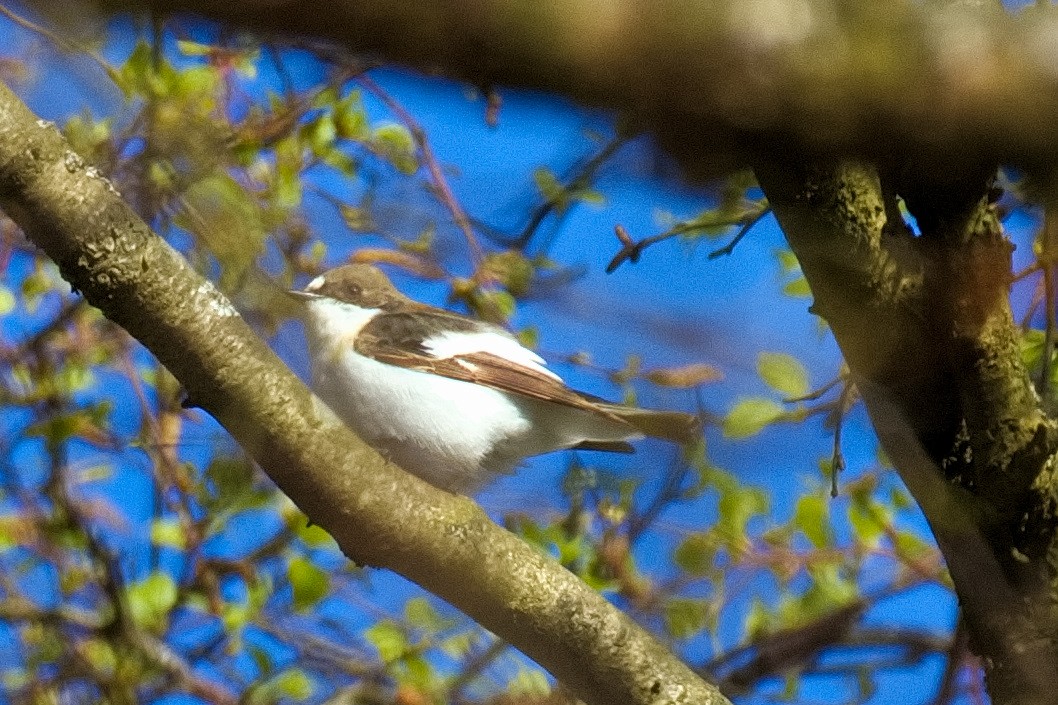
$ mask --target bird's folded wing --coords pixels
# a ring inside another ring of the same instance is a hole
[[[371,319],[356,336],[355,348],[358,353],[385,363],[490,387],[498,390],[596,413],[623,423],[619,416],[596,402],[567,387],[559,377],[545,367],[542,359],[499,328],[467,319],[442,310],[424,307],[411,312],[384,312]]]
[[[412,312],[382,313],[367,323],[357,336],[355,346],[358,353],[388,364],[482,385],[506,392],[587,411],[629,426],[647,435],[683,443],[691,442],[702,433],[700,420],[692,414],[646,410],[615,405],[570,389],[558,376],[544,367],[544,361],[500,328],[467,319],[442,310],[423,307]]]

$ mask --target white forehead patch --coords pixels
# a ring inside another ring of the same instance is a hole
[[[313,292],[319,290],[325,284],[325,279],[323,275],[320,275],[315,278],[305,287],[305,291],[309,292]]]

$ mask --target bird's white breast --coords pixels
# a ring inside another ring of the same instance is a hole
[[[313,390],[348,424],[366,440],[390,455],[399,465],[434,484],[457,491],[472,491],[490,478],[480,464],[500,442],[526,434],[531,423],[507,394],[482,386],[383,363],[356,353],[353,345],[356,334],[379,312],[323,298],[309,302],[305,328],[313,361]],[[441,340],[439,347],[459,345]]]

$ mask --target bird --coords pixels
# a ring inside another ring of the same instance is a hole
[[[371,264],[353,263],[330,269],[289,294],[300,302],[298,314],[304,323],[313,391],[360,437],[399,466],[435,486],[456,494],[474,494],[499,476],[513,472],[525,458],[564,449],[634,453],[630,442],[649,436],[687,445],[701,436],[699,417],[681,412],[649,410],[611,403],[570,388],[539,356],[502,327],[421,303],[402,294],[381,270]]]

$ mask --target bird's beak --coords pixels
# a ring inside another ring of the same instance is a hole
[[[300,302],[306,302],[320,298],[319,294],[298,290],[286,290],[286,295]]]

